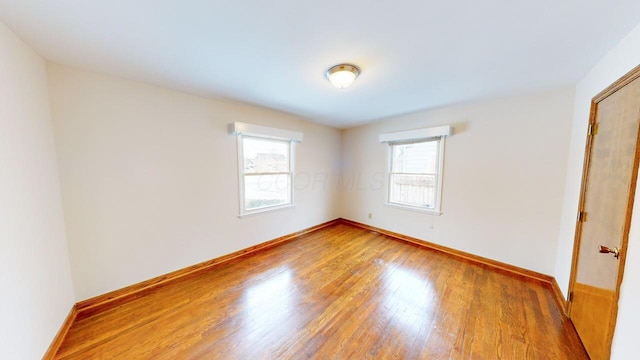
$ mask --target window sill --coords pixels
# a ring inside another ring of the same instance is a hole
[[[284,205],[269,207],[255,210],[241,214],[238,215],[238,218],[242,219],[243,218],[249,217],[266,213],[279,211],[284,210],[295,207],[295,204],[287,204],[285,205]]]
[[[443,213],[440,211],[428,209],[417,207],[412,206],[393,203],[386,202],[384,205],[390,207],[416,212],[423,213],[431,215],[439,216]]]

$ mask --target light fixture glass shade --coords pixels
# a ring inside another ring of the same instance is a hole
[[[356,66],[348,64],[341,64],[332,67],[327,71],[326,75],[329,80],[334,87],[341,89],[345,88],[352,84],[353,82],[359,74],[359,70]]]

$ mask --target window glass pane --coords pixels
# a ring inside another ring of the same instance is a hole
[[[436,175],[407,175],[391,174],[390,181],[390,202],[414,206],[425,207],[431,209],[435,208],[435,199]]]
[[[245,210],[251,210],[271,206],[281,205],[290,203],[290,176],[287,174],[281,174],[277,175],[244,175],[244,182]]]
[[[243,144],[244,166],[244,173],[289,172],[289,142],[285,141],[247,137],[243,137]]]
[[[439,140],[435,140],[425,142],[409,144],[401,144],[393,145],[392,172],[401,173],[425,173],[432,174],[436,173],[438,158],[438,144]]]

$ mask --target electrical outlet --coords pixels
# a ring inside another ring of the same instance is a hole
[[[368,218],[371,219],[372,217],[372,213],[368,213]]]

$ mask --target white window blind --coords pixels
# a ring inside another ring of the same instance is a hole
[[[240,217],[262,212],[290,207],[294,204],[294,158],[295,143],[301,141],[303,137],[302,133],[250,124],[236,122],[231,125],[231,132],[237,136],[238,169],[239,181]]]
[[[386,204],[410,210],[414,210],[437,214],[441,213],[443,171],[444,149],[445,136],[451,135],[451,126],[441,126],[407,131],[383,134],[379,136],[380,141],[388,144],[387,195]]]

